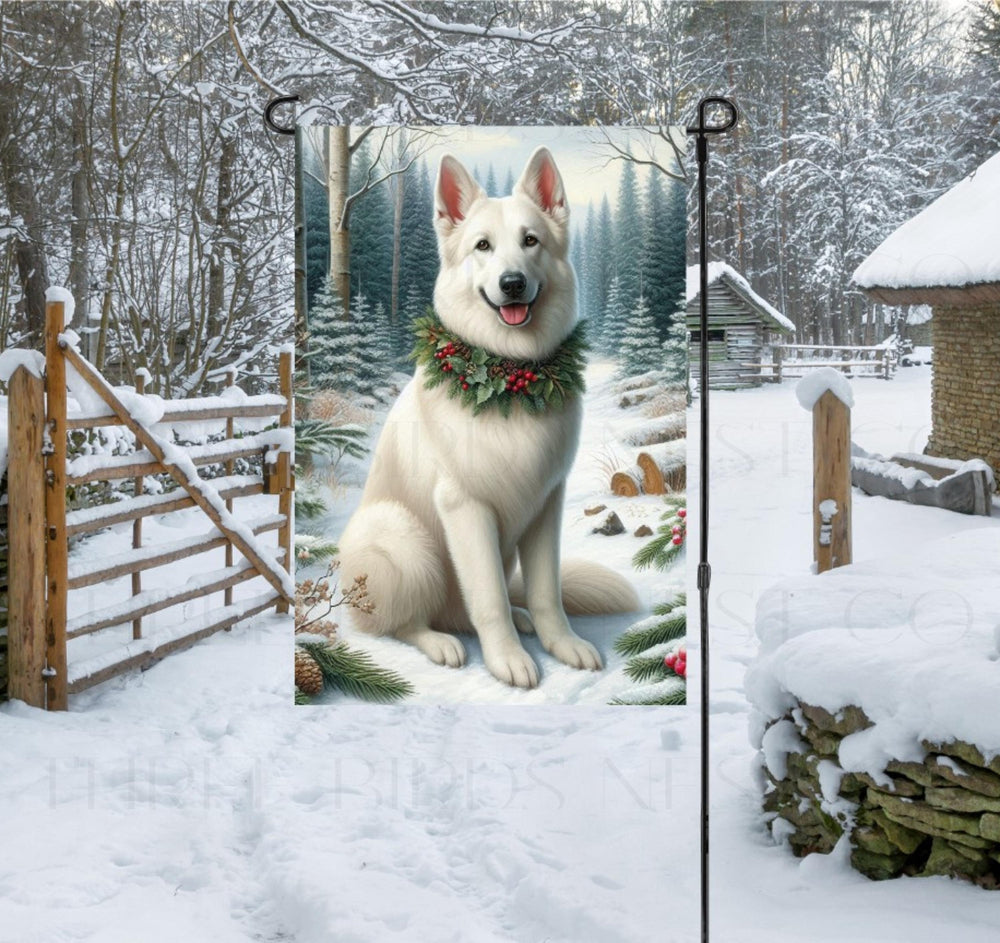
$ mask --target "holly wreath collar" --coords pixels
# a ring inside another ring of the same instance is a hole
[[[586,343],[584,322],[580,322],[550,358],[544,361],[515,360],[494,354],[481,347],[473,347],[447,329],[434,314],[413,320],[415,340],[411,358],[426,368],[424,386],[429,389],[446,383],[449,397],[456,398],[475,415],[493,408],[506,418],[516,403],[528,413],[539,413],[562,407],[567,399],[585,391],[584,375]]]

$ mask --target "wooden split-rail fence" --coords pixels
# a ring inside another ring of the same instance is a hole
[[[760,373],[745,378],[779,383],[784,379],[804,376],[806,372],[819,368],[830,367],[852,376],[869,376],[888,380],[893,377],[897,364],[896,351],[880,346],[824,345],[787,344],[772,346],[772,361],[758,364],[747,364],[743,366],[759,368]]]
[[[293,463],[290,449],[293,423],[292,352],[279,355],[279,395],[161,401],[165,410],[155,418],[159,430],[173,423],[225,421],[225,440],[184,450],[142,420],[141,397],[130,398],[113,388],[77,350],[64,330],[64,303],[47,304],[44,381],[26,366],[19,366],[9,380],[8,536],[9,544],[8,633],[9,695],[41,708],[66,709],[69,696],[124,673],[145,668],[169,654],[271,608],[287,613],[294,604],[292,543]],[[124,426],[135,438],[135,454],[92,457],[81,466],[68,462],[69,438],[75,431]],[[152,547],[143,543],[143,519],[197,507],[214,528],[203,535]],[[225,566],[207,571],[178,588],[143,590],[142,573],[216,548],[224,551]],[[69,559],[69,540],[131,522],[130,549],[110,557]],[[67,488],[91,482],[133,480],[133,496],[67,513]],[[130,576],[131,596],[117,604],[82,612],[68,610],[70,592],[115,581]],[[180,627],[144,635],[144,618],[218,593],[223,599],[197,619],[179,618]],[[75,663],[67,653],[69,641],[108,630],[127,632],[132,632],[112,653]],[[68,416],[67,371],[71,370],[98,397],[105,408]],[[233,514],[234,500],[264,493],[277,495],[277,513],[251,520]],[[235,435],[237,419],[276,420],[278,429],[242,438]],[[266,592],[234,602],[233,587],[259,576],[267,582]],[[179,487],[144,495],[144,479],[165,473]],[[234,475],[237,461],[261,459],[262,473]],[[208,465],[224,465],[225,475],[208,481],[196,469]],[[278,552],[263,548],[257,536],[277,530]],[[141,379],[135,393],[143,394]]]

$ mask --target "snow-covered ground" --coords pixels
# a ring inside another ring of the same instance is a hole
[[[68,939],[120,943],[190,940],[367,943],[487,943],[689,941],[697,936],[697,724],[693,709],[603,707],[615,672],[573,673],[541,657],[544,699],[591,700],[600,706],[464,706],[415,703],[386,708],[348,702],[300,708],[293,705],[291,620],[267,615],[173,656],[146,672],[112,681],[73,699],[69,714],[45,714],[15,702],[0,706],[0,942],[39,943]],[[592,536],[576,505],[567,516],[567,533],[599,548],[603,560],[626,570],[640,538]],[[619,418],[611,414],[591,425],[579,472],[593,491],[607,479],[599,470],[601,424]],[[628,526],[657,522],[658,499],[627,507],[611,500]],[[630,619],[579,626],[609,655],[614,626]],[[496,685],[471,655],[471,665],[446,677]],[[642,579],[644,597],[661,598],[652,578]],[[108,551],[106,534],[92,543],[94,552]]]
[[[713,941],[741,943],[807,940],[811,943],[927,943],[944,938],[980,943],[997,939],[997,899],[991,892],[941,878],[916,878],[874,883],[852,871],[843,856],[794,858],[787,848],[774,846],[760,815],[760,792],[754,776],[755,751],[748,740],[749,706],[743,689],[746,668],[759,652],[753,624],[758,600],[769,587],[794,575],[808,576],[812,560],[812,479],[811,416],[798,405],[793,381],[782,385],[732,393],[713,393],[711,407],[712,528],[710,538],[713,579],[711,594],[712,686],[711,702],[712,880]],[[862,378],[853,382],[852,437],[861,447],[884,454],[921,451],[930,429],[930,367],[900,370],[891,382]],[[916,551],[961,532],[1000,527],[1000,517],[973,517],[863,495],[853,491],[854,561],[860,563]],[[852,670],[849,645],[844,645],[842,670],[848,677]],[[689,416],[689,437],[696,440],[697,412]],[[884,573],[887,590],[893,575]]]
[[[643,613],[572,619],[574,629],[598,648],[605,662],[605,671],[593,672],[571,669],[544,651],[536,636],[521,637],[522,643],[541,669],[542,681],[534,690],[515,689],[494,679],[484,666],[478,638],[464,636],[468,662],[460,670],[436,665],[415,648],[391,638],[373,638],[353,630],[348,619],[340,620],[340,635],[354,647],[368,651],[380,665],[398,671],[416,687],[415,702],[438,702],[533,704],[571,703],[602,704],[635,686],[622,673],[623,658],[612,649],[613,641],[632,623],[649,613],[649,607],[685,589],[683,567],[678,563],[665,575],[654,571],[638,572],[632,569],[631,557],[647,540],[632,535],[643,523],[655,531],[665,507],[660,496],[616,497],[608,490],[611,471],[637,450],[621,441],[635,423],[644,423],[641,407],[620,408],[621,395],[615,391],[614,364],[600,360],[588,366],[586,407],[579,451],[568,482],[561,548],[564,556],[595,560],[627,576],[635,585],[646,608]],[[370,452],[363,461],[342,460],[336,470],[336,488],[322,490],[331,512],[309,528],[337,537],[358,504],[371,456]],[[613,510],[627,529],[622,535],[610,536],[593,533]],[[324,568],[299,565],[299,578],[320,576]],[[599,514],[586,515],[585,509],[606,506]],[[330,700],[340,700],[340,696],[332,693]]]
[[[690,943],[698,938],[698,726],[695,708],[411,704],[387,708],[348,704],[297,708],[290,705],[292,646],[287,620],[269,616],[76,698],[69,714],[47,715],[12,702],[0,708],[0,942],[79,940],[122,943],[194,940],[236,941],[482,943]],[[773,581],[808,572],[811,561],[809,420],[789,385],[713,395],[712,940],[716,943],[929,943],[943,938],[978,943],[996,939],[996,896],[944,878],[872,883],[850,871],[844,862],[815,856],[800,862],[771,842],[760,815],[743,684],[744,669],[756,653],[752,622],[756,599]],[[919,451],[929,428],[929,369],[915,368],[886,381],[855,380],[854,439],[874,452]],[[912,543],[1000,522],[855,495],[855,560],[882,556]]]

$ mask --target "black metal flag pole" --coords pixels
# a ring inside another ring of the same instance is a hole
[[[696,136],[698,171],[700,297],[699,396],[701,429],[700,434],[699,522],[700,552],[697,576],[700,604],[701,691],[700,706],[701,732],[701,943],[708,943],[709,937],[709,656],[708,597],[711,575],[708,557],[709,505],[709,436],[708,269],[707,242],[707,183],[708,135],[724,133],[734,128],[738,121],[738,112],[732,100],[721,97],[705,97],[698,104],[698,125],[686,129],[688,133]]]

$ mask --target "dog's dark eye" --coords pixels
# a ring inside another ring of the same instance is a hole
[[[475,248],[478,251],[488,251],[490,248],[490,244],[488,240],[484,238],[485,239],[481,239],[476,243]]]
[[[524,237],[524,245],[527,247],[532,247],[538,244],[538,239],[535,235],[529,234]]]

